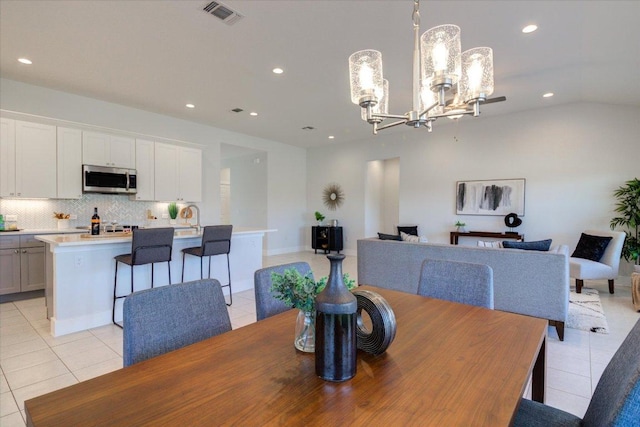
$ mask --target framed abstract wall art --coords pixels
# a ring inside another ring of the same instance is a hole
[[[510,213],[515,213],[520,216],[524,216],[525,210],[525,179],[503,179],[499,180],[490,180],[458,181],[456,184],[456,214],[461,215],[489,215],[504,216]]]

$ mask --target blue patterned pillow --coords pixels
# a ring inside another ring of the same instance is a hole
[[[504,248],[510,248],[527,250],[544,251],[548,251],[550,248],[553,239],[548,239],[546,240],[526,242],[504,241],[502,242]]]

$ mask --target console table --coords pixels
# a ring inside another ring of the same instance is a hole
[[[458,240],[460,236],[465,237],[482,237],[486,238],[509,239],[513,239],[519,241],[524,241],[524,234],[520,234],[516,232],[510,233],[488,232],[483,231],[479,231],[459,232],[455,231],[450,233],[450,244],[454,245],[458,245]]]
[[[323,250],[325,254],[333,250],[339,253],[343,248],[343,234],[342,227],[316,226],[312,226],[312,250],[313,248],[316,254],[318,249]]]

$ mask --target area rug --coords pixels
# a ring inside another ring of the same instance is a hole
[[[573,287],[570,292],[569,311],[566,326],[568,328],[583,330],[597,333],[608,334],[609,332],[607,321],[602,307],[598,291],[594,289],[582,287],[582,293],[578,294]]]

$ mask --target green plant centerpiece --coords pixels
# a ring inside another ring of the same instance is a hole
[[[456,222],[454,225],[457,229],[458,232],[466,232],[465,226],[467,225],[465,223],[460,221],[456,221]]]
[[[296,330],[294,344],[297,349],[304,352],[314,352],[315,346],[315,298],[325,287],[327,283],[328,277],[324,277],[315,282],[310,273],[303,275],[294,268],[284,270],[283,274],[273,272],[271,277],[272,281],[270,292],[273,297],[285,303],[286,305],[300,310],[298,316],[296,323]],[[345,286],[350,290],[357,288],[355,280],[351,279],[346,272],[343,276]]]
[[[178,208],[176,202],[171,202],[170,204],[169,202],[168,209],[169,215],[172,220],[174,220],[177,218],[178,212]]]
[[[639,238],[640,220],[640,180],[636,178],[626,182],[624,186],[619,187],[613,194],[616,199],[615,209],[613,210],[620,215],[610,220],[610,226],[612,230],[617,227],[621,227],[625,228],[626,238],[623,245],[621,256],[627,261],[633,261],[636,266],[637,271],[640,264],[640,242]]]
[[[314,215],[315,215],[315,218],[319,225],[321,225],[325,218],[325,217],[323,214],[318,211],[316,211]]]

